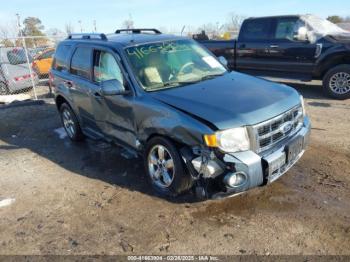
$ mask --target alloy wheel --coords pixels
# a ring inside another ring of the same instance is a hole
[[[74,121],[71,114],[68,110],[64,109],[62,113],[62,117],[64,126],[67,133],[71,138],[74,137],[75,133],[75,128]]]
[[[162,145],[156,145],[149,151],[148,158],[148,162],[149,174],[153,182],[158,186],[162,188],[168,188],[172,183],[174,178],[175,170],[174,161],[172,156],[168,150]]]
[[[345,72],[338,72],[331,77],[329,83],[330,88],[334,93],[342,95],[347,93],[350,92],[350,74]]]

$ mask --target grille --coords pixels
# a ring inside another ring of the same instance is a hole
[[[281,141],[285,138],[295,133],[302,127],[303,118],[303,114],[302,107],[298,106],[274,118],[254,126],[253,125],[253,130],[256,140],[256,147],[257,153],[262,152],[272,147],[276,144]]]

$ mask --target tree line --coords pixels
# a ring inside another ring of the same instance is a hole
[[[342,23],[350,23],[350,16],[344,17],[343,17],[336,15],[331,15],[333,16],[328,16],[327,19],[328,20],[333,23],[337,24]]]

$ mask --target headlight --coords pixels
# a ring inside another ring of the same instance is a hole
[[[303,114],[304,117],[306,114],[305,104],[304,103],[304,99],[302,95],[300,95],[300,100],[302,108]]]
[[[230,153],[241,151],[245,151],[250,149],[250,143],[248,133],[246,128],[245,127],[241,127],[239,128],[235,128],[222,131],[219,131],[212,135],[206,135],[204,136],[204,140],[207,146],[212,147],[217,147],[221,149],[222,151],[227,152],[232,152]]]

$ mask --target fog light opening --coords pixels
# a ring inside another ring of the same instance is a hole
[[[244,185],[247,181],[247,175],[243,172],[238,172],[234,173],[230,173],[228,174],[224,177],[224,181],[226,185],[233,188],[238,187]]]

